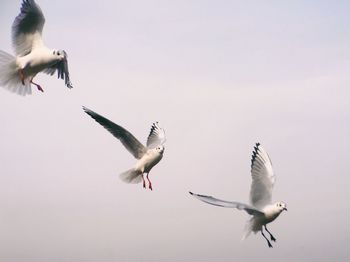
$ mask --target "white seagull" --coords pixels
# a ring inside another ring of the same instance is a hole
[[[152,184],[148,176],[152,168],[162,159],[165,147],[164,146],[165,141],[166,141],[164,129],[156,122],[152,124],[151,130],[147,140],[147,145],[146,147],[135,138],[129,131],[87,108],[83,106],[83,110],[106,129],[114,136],[121,141],[121,142],[130,153],[138,160],[134,168],[128,170],[120,174],[121,180],[127,183],[132,183],[134,184],[143,182],[143,187],[146,188],[146,183],[143,174],[145,173],[149,185],[149,189],[152,190]]]
[[[252,181],[250,195],[250,200],[251,206],[243,203],[220,200],[210,196],[194,194],[195,193],[190,192],[191,195],[206,203],[227,208],[234,208],[245,211],[252,216],[246,225],[243,237],[244,240],[251,232],[257,233],[256,232],[260,231],[262,235],[267,241],[269,247],[272,247],[271,243],[265,235],[264,236],[263,227],[269,233],[271,241],[276,241],[275,237],[270,233],[266,226],[269,223],[275,220],[280,215],[283,210],[288,211],[285,202],[278,202],[271,204],[272,191],[275,181],[275,176],[273,170],[271,161],[267,153],[259,143],[256,143],[251,160],[251,171]]]
[[[65,85],[69,88],[73,87],[70,81],[68,68],[67,53],[63,50],[55,50],[47,48],[42,41],[42,31],[44,26],[45,20],[44,16],[39,6],[32,0],[23,0],[19,15],[15,19],[12,26],[12,43],[17,57],[15,57],[5,52],[0,50],[0,86],[18,94],[23,95],[31,94],[31,84],[35,85],[39,91],[43,91],[42,87],[38,84],[33,82],[33,78],[40,72],[43,72],[52,75],[57,71],[58,77],[65,80]]]

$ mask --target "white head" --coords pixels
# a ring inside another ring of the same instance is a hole
[[[279,212],[281,212],[285,210],[286,211],[287,211],[287,207],[286,203],[285,203],[281,201],[274,204],[274,205]]]
[[[55,58],[59,61],[61,61],[65,59],[66,59],[66,52],[63,50],[53,50],[53,54]]]
[[[158,145],[155,149],[157,153],[158,152],[159,154],[163,154],[165,149],[166,148],[162,145]]]

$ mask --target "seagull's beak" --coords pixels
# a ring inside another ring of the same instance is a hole
[[[287,208],[283,208],[283,210],[288,211]]]

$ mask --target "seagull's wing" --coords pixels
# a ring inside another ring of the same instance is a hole
[[[258,208],[262,208],[266,205],[271,203],[272,191],[275,181],[275,176],[273,170],[271,161],[267,153],[258,142],[255,147],[252,155],[251,164],[251,171],[252,181],[250,195],[250,200],[252,205]]]
[[[48,74],[51,75],[52,75],[57,71],[59,80],[60,79],[64,79],[65,81],[65,85],[69,88],[73,88],[72,84],[70,80],[68,66],[68,57],[67,53],[63,50],[59,51],[64,53],[64,59],[58,62],[50,67],[43,70],[43,72]]]
[[[239,210],[243,210],[247,212],[250,215],[263,215],[263,213],[255,208],[245,204],[237,202],[226,201],[214,198],[215,197],[210,196],[195,194],[191,192],[189,192],[191,195],[204,202],[212,205],[229,208],[235,208]]]
[[[89,115],[117,138],[118,138],[125,147],[135,158],[139,159],[145,154],[147,150],[132,134],[122,127],[116,124],[104,117],[92,111],[85,107],[83,107],[83,110]]]
[[[166,139],[165,134],[165,130],[160,126],[158,122],[156,122],[152,124],[151,130],[147,140],[147,147],[149,148],[153,148],[159,145],[161,145],[165,143]]]
[[[39,6],[35,2],[34,0],[23,0],[19,15],[15,19],[12,26],[12,42],[16,55],[23,56],[31,52],[31,50],[37,46],[41,46],[43,45],[41,36],[45,20],[44,16]]]

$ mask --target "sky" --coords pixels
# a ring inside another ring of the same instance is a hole
[[[33,88],[32,96],[22,97],[0,88],[0,260],[21,262],[52,261],[68,262],[123,261],[253,261],[264,259],[271,261],[345,261],[349,254],[350,228],[347,223],[350,212],[348,206],[350,180],[348,176],[350,120],[350,32],[349,1],[201,1],[197,0],[161,1],[67,1],[37,0],[46,18],[42,39],[49,48],[63,49],[68,53],[70,74],[74,89],[68,90],[62,80],[41,73],[35,78],[46,92],[42,93]],[[244,226],[249,217],[245,212],[206,205],[190,196],[188,191],[247,203],[249,198],[251,153],[255,142],[260,142],[270,155],[277,179],[273,193],[273,201],[285,201],[289,209],[267,227],[278,240],[270,250],[259,233],[241,241]],[[128,185],[119,180],[118,174],[132,167],[136,161],[120,142],[82,111],[82,106],[86,106],[129,130],[145,144],[152,122],[159,121],[166,131],[167,140],[163,159],[150,173],[154,191],[146,190],[140,185]],[[13,54],[11,43],[11,25],[20,8],[20,1],[1,1],[0,16],[0,49]]]

